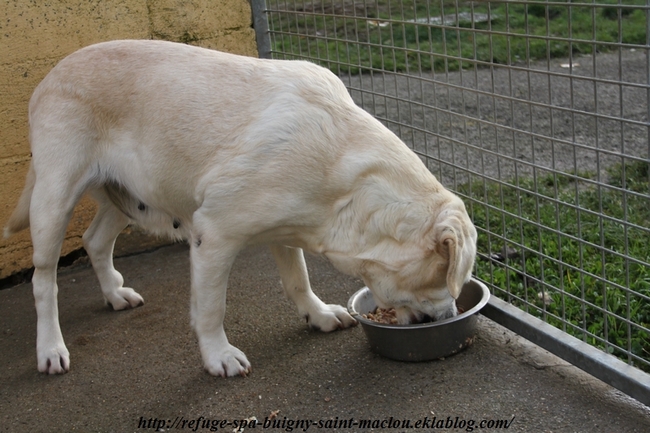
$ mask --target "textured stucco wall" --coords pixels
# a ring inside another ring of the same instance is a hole
[[[65,56],[84,46],[103,41],[119,39],[167,39],[256,57],[255,35],[251,23],[251,14],[248,0],[65,0],[50,1],[30,0],[0,0],[0,226],[4,226],[15,205],[22,190],[30,156],[28,140],[27,106],[32,91],[52,67]],[[0,279],[31,266],[31,243],[28,229],[8,240],[0,239]],[[87,198],[78,205],[69,227],[62,253],[64,255],[81,247],[81,236],[94,215],[94,204]]]

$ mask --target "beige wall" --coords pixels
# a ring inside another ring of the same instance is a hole
[[[48,2],[36,2],[25,0],[0,0],[0,225],[4,226],[21,192],[30,157],[28,140],[27,107],[31,92],[52,67],[65,56],[80,48],[97,42],[118,39],[167,39],[252,56],[257,56],[254,31],[251,26],[251,14],[248,0],[59,0]],[[0,240],[0,279],[31,266],[31,241],[27,230],[7,240]],[[94,204],[86,198],[78,207],[70,225],[62,253],[64,255],[80,247],[82,234],[94,213]]]

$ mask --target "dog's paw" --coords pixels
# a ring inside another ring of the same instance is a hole
[[[37,352],[38,371],[42,373],[53,374],[62,374],[68,372],[70,367],[70,361],[69,352],[65,346],[66,345],[58,345],[48,349],[38,350]]]
[[[121,287],[105,297],[106,303],[111,306],[115,311],[133,308],[135,308],[144,304],[143,298],[131,288],[125,287]]]
[[[307,322],[311,328],[325,332],[329,332],[354,326],[358,323],[348,312],[344,307],[333,304],[323,304],[321,308],[318,310],[310,312],[306,317]]]
[[[221,350],[214,350],[209,353],[204,353],[204,367],[211,375],[224,377],[241,376],[245,376],[252,371],[251,365],[246,356],[242,351],[229,344]]]

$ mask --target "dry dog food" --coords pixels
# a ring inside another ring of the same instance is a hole
[[[374,312],[368,313],[363,315],[363,317],[376,322],[384,324],[397,324],[396,313],[394,308],[386,309],[381,308],[377,307]]]

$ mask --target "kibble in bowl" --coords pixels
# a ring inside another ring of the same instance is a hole
[[[378,323],[389,324],[397,324],[396,312],[394,308],[386,309],[378,307],[376,309],[361,316],[367,319],[374,321]]]
[[[456,303],[460,313],[455,317],[438,321],[406,325],[398,325],[394,319],[394,309],[378,309],[369,289],[365,287],[354,294],[348,302],[348,310],[361,324],[372,351],[389,358],[402,361],[425,361],[447,357],[460,351],[473,343],[477,330],[477,320],[476,313],[487,304],[490,295],[486,285],[472,278],[464,287]]]

